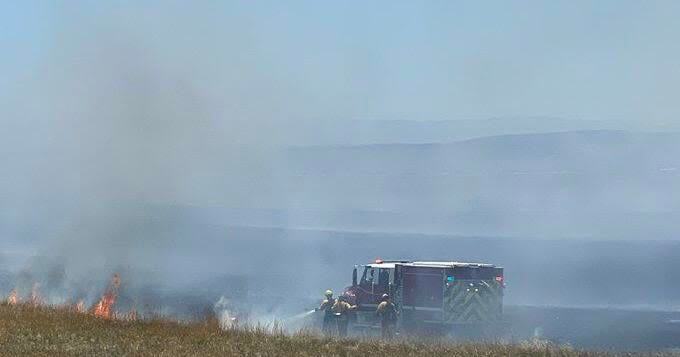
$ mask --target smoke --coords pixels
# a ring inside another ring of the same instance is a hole
[[[238,323],[237,317],[234,314],[232,305],[229,299],[221,296],[219,300],[215,303],[214,308],[214,312],[218,320],[220,328],[227,330],[229,329],[236,328]]]
[[[227,248],[204,266],[194,264],[210,247],[194,229],[193,219],[166,208],[180,206],[268,206],[278,196],[272,158],[279,141],[276,129],[282,93],[265,78],[257,78],[266,67],[244,57],[251,40],[246,23],[234,16],[215,16],[211,6],[182,6],[170,3],[164,10],[152,5],[94,4],[73,3],[54,9],[43,49],[29,76],[22,81],[14,83],[3,100],[1,144],[6,164],[2,174],[0,218],[5,249],[16,244],[40,256],[17,263],[21,270],[0,287],[3,295],[15,288],[21,299],[28,299],[37,286],[51,305],[84,299],[89,307],[100,297],[112,272],[120,272],[125,282],[119,305],[159,307],[161,291],[145,295],[144,287],[176,289],[193,280],[226,273],[241,274],[248,268],[235,262],[217,267],[218,260],[230,260],[231,251]],[[201,247],[184,257],[181,246]],[[187,293],[201,296],[205,291]]]
[[[562,243],[473,238],[482,235],[521,238],[674,239],[677,229],[677,146],[670,137],[646,136],[641,139],[618,132],[611,133],[498,137],[441,145],[421,143],[527,131],[561,131],[579,129],[582,122],[559,122],[534,118],[523,126],[497,120],[481,123],[352,121],[348,127],[341,117],[369,113],[432,113],[420,106],[450,110],[458,102],[497,103],[498,110],[526,105],[498,90],[518,87],[516,76],[488,76],[508,68],[485,61],[460,71],[474,89],[447,87],[454,74],[453,54],[410,56],[400,40],[381,48],[382,38],[373,33],[375,46],[357,46],[336,28],[308,38],[300,35],[323,20],[294,24],[296,17],[278,6],[264,11],[256,5],[237,12],[232,4],[167,2],[162,6],[121,1],[114,4],[66,3],[51,10],[36,58],[25,63],[24,75],[1,89],[0,174],[0,231],[4,254],[22,257],[16,262],[2,256],[3,268],[19,271],[11,276],[0,271],[1,294],[15,289],[22,299],[29,299],[35,288],[52,304],[82,300],[89,306],[98,300],[113,271],[122,274],[120,306],[163,315],[197,316],[210,309],[228,328],[244,307],[232,306],[236,300],[256,301],[258,307],[242,313],[264,324],[292,315],[288,323],[306,319],[323,289],[340,290],[349,283],[352,265],[376,258],[476,260],[505,265],[509,287],[506,301],[517,304],[594,305],[656,304],[676,307],[680,291],[669,283],[676,244]],[[249,282],[247,295],[223,297],[233,287],[226,275],[244,276]],[[401,73],[406,66],[432,68],[422,76]],[[289,148],[290,144],[320,143],[320,147]],[[344,148],[342,144],[392,143]],[[600,123],[587,123],[593,128],[613,128]],[[648,142],[662,143],[646,152]],[[497,95],[488,96],[489,82]],[[354,17],[355,8],[341,13]],[[436,58],[434,66],[422,58]]]
[[[30,298],[35,286],[50,305],[82,303],[89,308],[100,299],[113,272],[120,274],[123,283],[115,306],[122,311],[139,311],[141,317],[159,315],[189,320],[201,317],[218,301],[213,311],[226,323],[239,314],[220,305],[221,297],[233,288],[224,276],[243,276],[253,281],[248,295],[239,295],[237,299],[260,300],[260,306],[243,313],[257,323],[269,324],[310,306],[309,293],[327,279],[309,268],[323,265],[315,250],[298,255],[284,232],[257,254],[258,237],[223,228],[242,210],[285,208],[289,203],[288,180],[280,180],[282,149],[301,100],[297,78],[281,79],[268,59],[270,48],[261,47],[250,21],[228,11],[228,6],[167,4],[167,9],[148,4],[71,4],[54,9],[42,50],[25,81],[13,83],[1,116],[8,130],[0,133],[0,146],[7,155],[7,169],[2,174],[0,218],[5,247],[18,246],[37,256],[2,268],[15,270],[0,287],[0,295],[16,289],[22,302]],[[199,211],[204,207],[228,210],[211,217]]]
[[[262,201],[273,185],[269,150],[277,140],[270,111],[243,111],[253,91],[258,91],[258,108],[267,108],[271,94],[263,84],[253,88],[248,73],[258,67],[235,58],[247,31],[238,31],[238,25],[217,31],[219,19],[211,16],[209,7],[176,7],[159,13],[153,5],[137,7],[87,4],[71,4],[57,10],[45,50],[32,77],[16,89],[13,105],[3,117],[11,129],[3,133],[5,152],[12,153],[3,188],[7,198],[3,216],[14,226],[27,222],[40,222],[31,236],[52,254],[63,255],[83,266],[130,265],[153,253],[162,253],[167,246],[153,230],[144,233],[154,219],[147,214],[149,207],[168,205],[230,205],[236,207]]]

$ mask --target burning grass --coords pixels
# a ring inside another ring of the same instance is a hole
[[[204,355],[241,356],[453,356],[600,356],[613,354],[579,351],[570,348],[536,344],[509,345],[499,344],[456,344],[416,342],[412,343],[386,343],[378,341],[343,340],[328,339],[302,334],[289,336],[279,332],[268,332],[264,329],[236,330],[221,330],[216,319],[201,323],[185,324],[164,320],[140,321],[129,321],[99,318],[89,314],[76,313],[74,309],[62,309],[21,304],[11,305],[3,302],[0,306],[0,355],[14,356],[19,355]]]

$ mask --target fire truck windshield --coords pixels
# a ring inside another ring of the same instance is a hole
[[[365,286],[371,285],[375,285],[388,286],[390,278],[390,269],[382,268],[378,268],[366,266],[363,273],[360,281],[360,285]]]
[[[360,285],[371,285],[374,283],[375,279],[377,276],[377,268],[373,268],[369,266],[366,266],[362,275],[361,282],[360,280]]]

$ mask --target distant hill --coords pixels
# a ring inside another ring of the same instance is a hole
[[[510,117],[504,118],[449,120],[377,120],[355,119],[332,119],[304,120],[296,121],[294,125],[284,127],[280,136],[285,142],[300,145],[357,145],[399,143],[439,143],[455,141],[487,136],[584,130],[621,129],[628,128],[617,122],[590,120],[568,119],[552,117]]]
[[[583,236],[651,234],[669,238],[674,236],[676,229],[670,229],[668,217],[680,213],[680,135],[673,133],[637,133],[622,131],[588,131],[494,136],[447,143],[415,144],[392,144],[349,146],[321,146],[294,148],[287,152],[282,171],[287,171],[286,187],[291,187],[289,201],[294,207],[331,208],[337,211],[363,210],[380,212],[400,218],[393,222],[396,226],[415,220],[409,224],[411,228],[427,229],[429,223],[433,230],[453,233],[503,235],[576,235]],[[543,223],[551,226],[538,229]]]
[[[623,131],[598,130],[569,132],[492,136],[447,143],[406,144],[402,143],[350,146],[317,146],[291,149],[288,164],[301,171],[330,172],[350,172],[359,174],[374,173],[449,174],[460,173],[477,174],[526,171],[539,172],[546,169],[588,171],[605,171],[610,170],[639,172],[642,167],[652,169],[666,169],[680,162],[676,154],[680,151],[680,133],[634,133]]]
[[[658,239],[677,239],[680,231],[680,134],[635,132],[611,130],[581,130],[544,133],[500,135],[442,142],[296,146],[252,153],[247,147],[234,150],[216,145],[196,150],[160,151],[142,161],[150,164],[139,182],[137,173],[125,165],[109,167],[108,161],[94,160],[89,169],[58,150],[42,153],[41,162],[48,162],[52,175],[41,174],[37,182],[25,180],[26,169],[33,164],[34,155],[18,154],[11,157],[21,168],[8,170],[1,191],[6,204],[0,211],[0,233],[24,242],[56,234],[69,219],[70,210],[79,207],[72,195],[83,187],[76,178],[82,173],[93,174],[90,190],[98,196],[106,192],[109,179],[131,179],[130,186],[121,186],[110,209],[127,214],[129,210],[116,208],[138,205],[136,191],[143,192],[155,203],[222,207],[230,213],[213,218],[229,224],[360,231],[409,232],[537,238]],[[35,219],[22,219],[21,212],[29,212]],[[40,204],[31,204],[24,189]],[[99,166],[112,170],[97,175]],[[177,151],[186,156],[176,160]]]
[[[400,143],[405,144],[442,143],[485,137],[507,135],[551,133],[577,131],[612,130],[623,130],[643,132],[680,132],[680,125],[671,123],[640,122],[621,120],[602,120],[572,119],[555,117],[536,116],[532,117],[502,117],[483,119],[469,119],[435,120],[418,118],[393,120],[332,118],[312,120],[308,119],[291,120],[289,125],[277,126],[277,137],[282,143],[302,146],[317,145],[360,145]],[[236,125],[248,132],[261,129],[248,123]]]

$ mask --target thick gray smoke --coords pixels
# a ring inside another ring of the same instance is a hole
[[[207,7],[173,8],[159,13],[156,6],[122,7],[111,5],[80,4],[56,9],[44,50],[29,79],[12,85],[3,110],[2,146],[5,162],[2,177],[2,224],[7,245],[33,246],[33,253],[61,257],[71,280],[96,275],[104,285],[111,270],[152,271],[168,280],[186,279],[190,269],[177,258],[180,242],[210,249],[197,232],[185,227],[192,219],[168,211],[165,207],[186,206],[267,206],[278,194],[271,156],[277,143],[275,91],[266,81],[252,82],[252,74],[258,71],[259,66],[243,58],[243,41],[247,41],[247,31],[236,25],[219,28],[220,21]],[[238,268],[236,262],[227,262],[213,273]],[[223,259],[229,261],[230,252],[224,252]],[[139,276],[127,279],[147,280]]]

